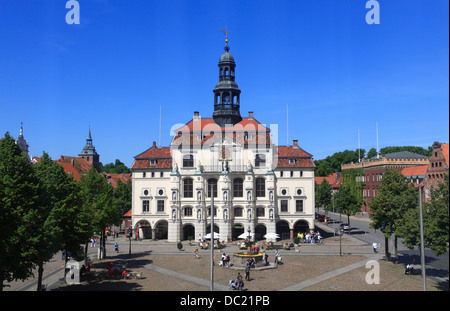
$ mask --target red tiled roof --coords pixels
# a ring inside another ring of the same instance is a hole
[[[66,162],[72,164],[75,169],[81,174],[86,173],[90,170],[91,166],[91,164],[85,159],[76,157],[66,156],[61,156],[58,161],[59,162]]]
[[[131,182],[132,176],[132,174],[106,174],[106,178],[109,184],[110,184],[115,188],[116,188],[119,180],[123,183],[126,183],[129,179]]]
[[[204,131],[202,132],[214,131],[219,132],[224,130],[230,132],[241,131],[245,131],[249,132],[254,131],[264,131],[268,130],[267,128],[254,118],[244,118],[239,122],[231,127],[222,128],[217,124],[215,123],[213,118],[200,118],[196,119],[193,119],[183,126],[175,131],[190,132]]]
[[[296,142],[293,146],[278,146],[278,162],[277,167],[289,168],[300,167],[311,167],[311,168],[315,167],[312,159],[312,155],[308,153],[301,148],[300,148]]]
[[[326,177],[315,177],[315,182],[319,185],[324,181],[322,180],[327,180],[327,181],[331,186],[333,188],[339,188],[342,182],[342,177],[340,174],[334,173]]]
[[[426,175],[427,170],[429,165],[428,164],[426,165],[417,166],[407,167],[403,169],[402,169],[401,173],[405,176],[422,176]]]
[[[79,181],[81,177],[81,173],[84,173],[88,171],[91,165],[84,159],[73,157],[61,156],[59,160],[55,162],[60,165],[62,165],[66,174],[69,174],[73,176],[75,180]],[[33,163],[40,163],[40,158],[35,156],[31,159]],[[77,171],[77,167],[79,168]],[[72,161],[73,158],[73,163]]]
[[[449,144],[442,143],[441,146],[442,153],[445,159],[445,161],[447,165],[448,168],[450,166],[449,163]]]
[[[172,168],[171,147],[164,147],[158,148],[154,141],[152,147],[148,149],[139,155],[135,156],[135,160],[132,166],[132,169],[151,168]],[[157,162],[153,165],[150,165],[152,161]]]

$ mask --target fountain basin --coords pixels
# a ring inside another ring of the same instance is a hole
[[[240,252],[242,253],[237,253],[233,255],[233,262],[234,266],[239,267],[245,267],[248,260],[249,259],[253,259],[255,263],[255,267],[262,267],[263,265],[263,255],[262,253],[258,253]]]

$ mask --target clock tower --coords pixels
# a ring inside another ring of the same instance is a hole
[[[225,52],[221,56],[218,63],[219,71],[219,81],[216,85],[214,91],[214,109],[213,116],[214,122],[223,128],[227,124],[234,125],[242,120],[240,113],[240,94],[241,92],[235,80],[235,70],[236,64],[233,57],[229,52],[230,48],[228,44],[228,30],[223,30],[226,36]]]

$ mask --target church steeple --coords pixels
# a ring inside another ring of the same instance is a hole
[[[86,139],[86,144],[81,152],[78,156],[85,159],[98,170],[99,168],[99,156],[95,149],[95,148],[92,143],[93,140],[91,135],[90,126],[89,128],[88,136]]]
[[[224,52],[221,56],[218,63],[219,71],[219,81],[216,85],[214,91],[214,109],[213,116],[215,123],[222,127],[228,124],[234,125],[242,120],[240,113],[240,94],[241,92],[235,80],[235,70],[236,64],[233,57],[229,52],[230,48],[228,44],[228,29],[223,30],[226,36],[225,54]]]

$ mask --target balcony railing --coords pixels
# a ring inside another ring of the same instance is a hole
[[[226,166],[218,165],[205,165],[203,166],[202,167],[202,171],[206,173],[215,173],[219,172],[219,173],[225,170],[231,173],[237,173],[246,172],[247,170],[247,166],[245,165],[230,165]]]

